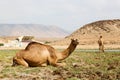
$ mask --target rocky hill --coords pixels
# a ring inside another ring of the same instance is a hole
[[[54,38],[59,37],[64,37],[68,35],[68,32],[58,27],[54,26],[47,26],[39,24],[0,24],[0,36],[25,36],[23,35],[28,36],[34,36],[40,38],[53,38],[56,37]]]
[[[104,40],[104,43],[107,44],[120,44],[120,20],[118,19],[114,19],[116,20],[104,20],[98,21],[84,25],[84,26],[74,32],[70,35],[65,38],[65,39],[58,41],[57,41],[52,44],[57,44],[61,45],[68,44],[70,43],[70,39],[73,38],[78,39],[80,43],[80,45],[90,45],[97,44],[97,41],[100,35],[102,35]]]

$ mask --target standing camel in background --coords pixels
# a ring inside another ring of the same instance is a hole
[[[98,42],[99,48],[99,52],[104,52],[104,46],[102,36],[100,36]]]
[[[59,61],[66,59],[75,49],[78,44],[78,40],[71,39],[71,42],[67,49],[63,50],[65,51],[60,52],[56,52],[56,50],[52,47],[49,45],[42,44],[37,42],[33,42],[29,43],[25,49],[23,50],[22,50],[16,54],[13,58],[13,62],[12,66],[21,65],[28,67],[37,67],[45,65],[43,64],[57,66],[61,66],[65,65],[63,63],[59,63]]]

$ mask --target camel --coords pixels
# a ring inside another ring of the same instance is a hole
[[[31,42],[27,45],[25,49],[20,51],[17,53],[16,54],[13,58],[13,62],[12,66],[22,65],[26,67],[38,67],[50,65],[57,67],[59,66],[63,66],[66,64],[64,63],[60,63],[60,61],[66,59],[75,49],[79,43],[77,39],[75,40],[76,39],[71,39],[71,42],[67,49],[66,49],[61,52],[57,52],[52,46],[36,42]]]

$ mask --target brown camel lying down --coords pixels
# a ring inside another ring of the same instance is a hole
[[[42,44],[37,42],[33,42],[29,43],[25,49],[23,50],[22,50],[16,54],[13,58],[13,62],[12,66],[21,65],[28,67],[35,67],[44,66],[44,64],[49,65],[57,66],[61,66],[65,65],[63,63],[59,63],[59,61],[63,60],[69,56],[75,49],[78,44],[78,40],[71,39],[71,42],[67,49],[63,50],[65,51],[60,52],[56,52],[56,50],[52,47],[49,45]]]

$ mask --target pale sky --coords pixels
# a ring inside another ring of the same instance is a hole
[[[68,31],[73,31],[88,23],[89,23],[100,20],[109,19],[120,19],[120,0],[0,0],[0,24],[37,24],[50,25],[54,25],[62,28]]]

